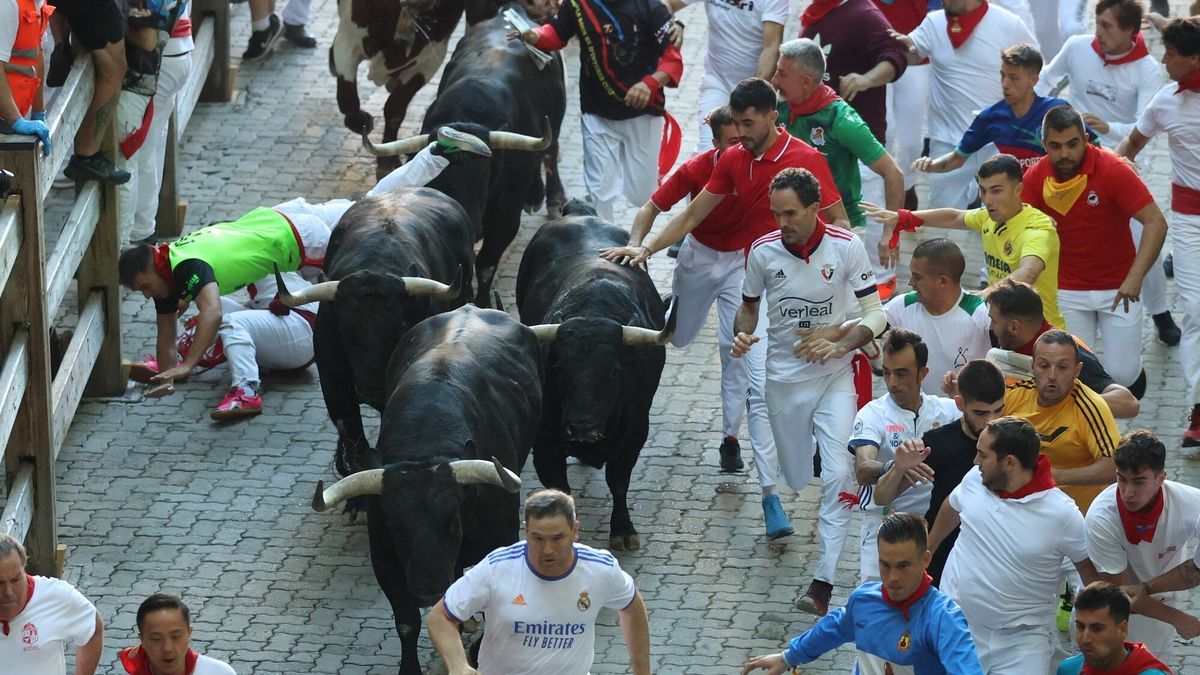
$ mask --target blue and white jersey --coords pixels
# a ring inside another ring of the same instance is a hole
[[[484,675],[513,675],[553,673],[564,675],[587,675],[594,660],[595,620],[602,606],[618,610],[629,607],[636,595],[636,588],[631,577],[621,569],[616,558],[606,551],[575,543],[575,562],[562,576],[545,578],[534,571],[527,558],[527,544],[523,541],[494,551],[450,587],[443,598],[449,617],[460,622],[479,612],[485,612],[487,624],[480,652],[478,671]]]

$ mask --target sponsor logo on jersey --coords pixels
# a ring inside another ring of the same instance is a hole
[[[885,432],[891,432],[896,431],[903,432],[906,430],[906,426],[901,424],[889,424],[885,426]]]
[[[1005,255],[1011,255],[1013,250],[1011,241],[1005,241],[1003,249]]]
[[[1087,197],[1087,201],[1088,205],[1094,207],[1099,205],[1100,199],[1096,191],[1093,190],[1088,193]]]
[[[778,280],[786,280],[787,277],[782,269],[778,269],[773,277]]]
[[[985,261],[987,266],[999,272],[1003,275],[1011,274],[1011,269],[1007,262],[990,254],[985,254]],[[1005,244],[1009,254],[1011,254],[1011,244]]]
[[[576,605],[580,612],[586,612],[590,607],[591,603],[587,592],[581,592],[577,601]]]
[[[528,606],[522,594],[519,594],[512,599],[511,604],[521,606]]]
[[[22,641],[27,645],[33,645],[37,643],[39,638],[38,635],[38,631],[35,625],[31,621],[24,624],[22,631]]]
[[[827,283],[831,281],[834,275],[834,268],[831,264],[825,263],[822,267],[820,271],[821,276]]]
[[[778,311],[781,319],[797,319],[797,328],[805,329],[814,327],[813,320],[831,316],[833,312],[833,295],[823,300],[814,300],[797,296],[786,297],[781,299]]]
[[[902,652],[907,652],[911,646],[911,637],[909,631],[906,630],[900,637],[897,643],[897,649]]]
[[[819,147],[825,145],[825,132],[823,128],[818,126],[819,127],[813,127],[810,133],[811,144],[815,147]]]
[[[1161,559],[1177,551],[1178,549],[1177,545],[1172,545],[1162,552],[1158,554],[1158,559],[1162,560]]]

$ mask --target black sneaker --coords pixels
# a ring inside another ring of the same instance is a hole
[[[720,469],[722,473],[735,473],[744,470],[744,463],[740,456],[740,445],[736,437],[728,436],[724,439],[719,449],[720,461]]]
[[[1179,345],[1181,338],[1181,331],[1175,322],[1169,311],[1151,316],[1154,323],[1159,340],[1168,346],[1175,346]]]
[[[316,38],[306,33],[305,25],[301,24],[292,24],[284,23],[284,27],[283,38],[295,45],[302,48],[309,49],[314,48],[318,45]]]
[[[73,154],[64,172],[67,177],[76,182],[84,182],[94,180],[119,185],[123,184],[129,181],[131,177],[130,173],[118,168],[106,156],[99,152],[89,157],[84,157],[78,154]]]
[[[282,35],[284,30],[281,20],[273,14],[269,18],[269,25],[266,29],[252,32],[247,49],[242,56],[243,62],[250,62],[262,59],[269,55]]]
[[[795,607],[802,611],[819,616],[823,616],[827,614],[832,593],[832,585],[827,582],[814,579],[805,594],[796,600]]]

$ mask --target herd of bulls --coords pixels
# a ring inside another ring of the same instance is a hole
[[[421,608],[433,605],[456,578],[494,548],[514,543],[520,534],[519,476],[531,450],[538,477],[545,486],[569,491],[566,456],[605,470],[613,501],[609,547],[620,551],[640,547],[626,501],[632,471],[649,432],[649,416],[674,322],[646,271],[614,264],[597,257],[599,248],[624,245],[629,233],[600,219],[581,201],[566,203],[556,167],[557,140],[567,102],[560,58],[539,70],[518,42],[508,42],[502,18],[472,24],[454,52],[418,137],[395,140],[394,111],[389,111],[384,144],[369,142],[370,116],[358,126],[368,150],[385,158],[418,151],[438,127],[449,126],[487,141],[491,157],[454,152],[446,169],[426,187],[401,189],[356,202],[334,228],[326,253],[323,282],[292,294],[279,278],[280,300],[291,306],[321,301],[314,332],[316,358],[324,400],[340,435],[334,463],[343,478],[327,488],[319,484],[312,505],[318,512],[342,504],[367,512],[370,554],[375,575],[391,604],[402,645],[400,673],[421,673],[417,651]],[[552,217],[534,236],[520,262],[516,294],[520,320],[491,308],[491,288],[501,256],[518,232],[522,212],[539,209],[544,200]],[[373,448],[366,438],[359,406],[364,403],[381,412],[379,437]],[[398,3],[341,0],[361,13],[370,6]],[[349,96],[339,81],[339,104]],[[347,30],[344,10],[339,37]]]

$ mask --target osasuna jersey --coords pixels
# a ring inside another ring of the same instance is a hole
[[[799,382],[849,369],[853,353],[823,363],[809,363],[793,355],[794,346],[799,339],[795,331],[802,329],[815,329],[842,324],[850,312],[858,309],[853,300],[876,292],[876,281],[862,241],[847,230],[833,226],[825,226],[824,233],[806,260],[786,247],[779,231],[763,236],[751,245],[742,292],[745,299],[766,297],[769,318],[766,375],[770,380]]]
[[[27,606],[8,623],[7,635],[0,633],[0,671],[30,675],[63,675],[65,671],[65,649],[69,646],[73,649],[90,641],[94,634],[96,610],[93,604],[67,582],[54,578],[30,576],[32,587]]]
[[[929,347],[928,374],[922,383],[923,393],[934,395],[942,394],[941,383],[946,372],[958,370],[971,360],[984,358],[991,347],[990,322],[986,303],[979,296],[968,293],[961,294],[959,300],[949,311],[937,316],[932,315],[918,299],[915,291],[894,298],[884,306],[888,323],[893,327],[900,327],[917,333]]]
[[[895,459],[895,451],[905,440],[920,439],[926,432],[954,422],[962,416],[953,399],[922,394],[920,410],[915,413],[899,406],[891,394],[887,393],[867,403],[857,414],[849,444],[852,453],[865,444],[878,447],[877,461],[884,463]],[[928,510],[932,486],[931,481],[905,489],[886,507],[880,507],[873,502],[874,485],[860,485],[859,490],[859,508],[865,511],[884,512],[905,512],[923,514]]]
[[[481,646],[479,672],[485,675],[531,675],[547,673],[566,675],[585,675],[593,664],[594,654],[595,620],[601,608],[624,609],[634,600],[636,593],[634,582],[610,553],[580,544],[574,544],[575,563],[564,575],[556,577],[544,577],[535,572],[528,561],[525,541],[492,552],[451,586],[443,598],[447,613],[460,622],[481,611],[486,613],[487,626]]]

